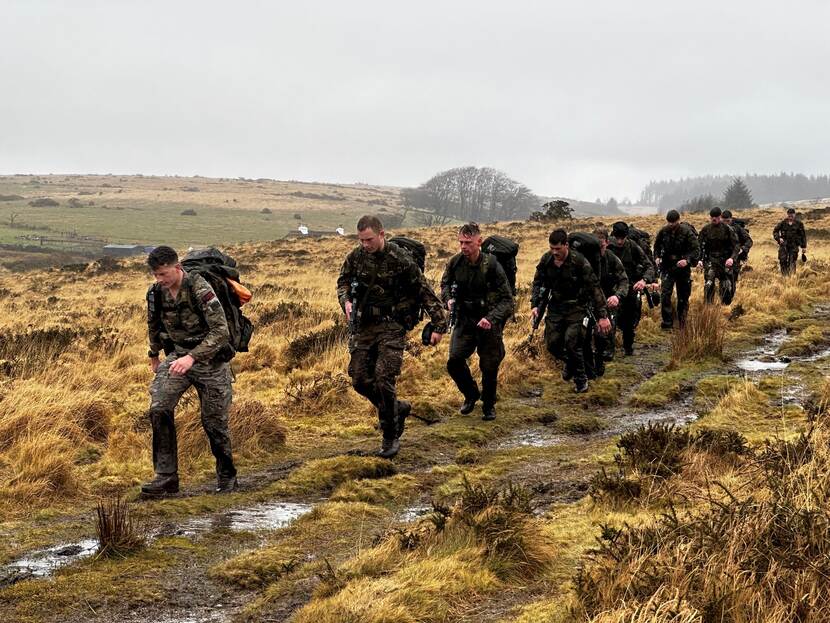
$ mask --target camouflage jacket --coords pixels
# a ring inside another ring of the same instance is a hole
[[[712,261],[723,262],[730,258],[736,261],[740,251],[740,247],[737,236],[733,228],[725,222],[718,223],[710,223],[704,226],[699,235],[699,241],[701,252],[701,260],[705,262]]]
[[[599,280],[601,289],[606,297],[615,296],[621,299],[627,296],[630,291],[631,284],[622,261],[613,253],[609,253],[610,245],[601,257],[600,264],[600,276]]]
[[[343,263],[337,282],[337,294],[341,308],[345,310],[345,302],[356,294],[362,323],[371,323],[373,318],[392,317],[406,327],[414,326],[414,319],[410,317],[414,304],[423,308],[430,317],[436,332],[443,333],[447,331],[447,317],[442,304],[423,274],[408,253],[395,244],[387,242],[383,249],[375,253],[369,253],[358,247],[352,250]],[[352,293],[352,282],[357,284],[357,293]]]
[[[739,256],[740,259],[746,259],[750,249],[753,245],[753,241],[747,229],[740,224],[733,221],[734,222],[730,225],[735,232],[737,238],[740,251]]]
[[[586,258],[577,251],[570,250],[563,264],[557,267],[551,252],[545,252],[536,268],[531,299],[531,308],[538,307],[542,299],[541,287],[545,287],[550,294],[550,310],[565,311],[592,306],[597,317],[607,318],[606,299],[600,287],[598,279]]]
[[[674,269],[678,261],[685,259],[689,265],[694,265],[699,259],[699,244],[698,239],[691,228],[681,223],[675,226],[669,225],[664,226],[658,233],[655,240],[654,251],[655,259],[659,258],[661,271],[670,271]]]
[[[485,317],[493,324],[503,325],[512,314],[514,305],[511,288],[504,270],[494,255],[482,252],[478,264],[472,265],[463,254],[459,253],[452,257],[447,264],[441,280],[441,297],[445,304],[452,298],[452,285],[457,283],[456,301],[459,319],[471,320],[477,322]]]
[[[786,218],[774,228],[773,237],[777,243],[782,239],[786,246],[792,248],[799,247],[806,248],[807,242],[805,229],[803,223],[797,220],[790,224]]]
[[[165,348],[165,341],[172,342],[178,355],[190,354],[196,362],[209,362],[229,340],[229,330],[222,306],[214,291],[204,278],[199,275],[185,274],[175,300],[167,289],[154,284],[147,292],[148,310],[148,331],[150,351],[156,353]]]
[[[637,243],[627,238],[621,248],[612,242],[608,245],[607,250],[619,258],[625,269],[626,274],[631,285],[642,279],[648,283],[655,281],[655,268],[643,249]]]

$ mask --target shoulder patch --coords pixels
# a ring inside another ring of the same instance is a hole
[[[216,297],[215,293],[211,290],[204,293],[201,297],[202,302],[206,304],[210,302],[212,300],[216,298]]]

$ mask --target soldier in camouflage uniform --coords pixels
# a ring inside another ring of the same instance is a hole
[[[607,230],[599,228],[594,231],[594,235],[600,240],[600,274],[599,279],[600,287],[606,299],[606,303],[611,324],[611,329],[606,336],[595,330],[586,338],[584,355],[587,378],[604,376],[605,361],[613,358],[615,334],[617,319],[621,304],[630,291],[630,283],[623,264],[613,252],[609,252],[611,248]]]
[[[222,306],[211,286],[199,275],[185,273],[175,252],[171,247],[159,246],[148,255],[148,263],[157,282],[148,291],[148,325],[150,365],[155,375],[150,389],[151,399],[149,414],[153,430],[153,461],[156,478],[141,487],[145,495],[161,495],[178,492],[177,440],[174,419],[174,410],[180,398],[191,385],[196,388],[201,407],[201,420],[216,461],[217,492],[228,492],[236,488],[237,482],[228,427],[228,413],[232,399],[231,376],[229,365],[223,356],[228,346],[229,330]],[[159,355],[163,349],[166,356],[162,363]]]
[[[495,406],[498,370],[505,353],[502,334],[504,325],[513,313],[512,291],[505,272],[495,256],[481,251],[482,238],[479,226],[475,223],[467,223],[459,229],[458,238],[461,251],[448,261],[441,282],[441,297],[456,318],[452,333],[447,370],[464,396],[464,401],[459,410],[464,415],[471,413],[478,399],[482,400],[483,420],[494,420],[496,415]],[[478,350],[482,381],[481,391],[472,377],[467,359]]]
[[[545,322],[545,339],[548,350],[556,358],[565,362],[562,374],[563,380],[574,379],[576,393],[588,391],[588,385],[584,362],[583,347],[586,327],[588,323],[589,306],[593,303],[593,312],[598,318],[597,325],[600,332],[607,335],[612,327],[607,316],[606,300],[600,288],[598,279],[586,258],[578,252],[569,249],[567,233],[560,229],[552,232],[549,237],[550,250],[543,255],[536,269],[531,300],[531,314],[534,319],[538,316],[543,294],[550,297]]]
[[[802,222],[797,220],[795,209],[787,208],[787,218],[774,227],[773,237],[779,246],[778,254],[781,271],[784,276],[794,273],[797,265],[799,246],[802,250],[802,255],[806,257],[806,248],[807,244],[805,229]]]
[[[677,295],[677,314],[681,327],[685,322],[692,287],[691,268],[699,260],[699,246],[697,237],[692,228],[685,223],[681,223],[679,213],[675,210],[669,210],[666,215],[667,223],[658,233],[655,239],[654,254],[661,276],[661,312],[662,318],[661,329],[673,329],[672,304],[672,295],[676,285]]]
[[[627,357],[633,355],[633,346],[635,338],[635,331],[640,321],[642,312],[642,305],[641,294],[646,289],[647,285],[655,280],[655,270],[652,262],[640,246],[628,238],[630,229],[629,225],[621,221],[612,224],[612,241],[607,249],[619,258],[625,269],[629,289],[621,301],[619,312],[619,325],[622,331],[624,352]]]
[[[353,330],[350,339],[351,358],[348,370],[354,389],[370,400],[377,410],[384,441],[377,455],[389,459],[398,453],[405,420],[411,409],[410,402],[397,400],[396,381],[401,371],[406,334],[418,321],[419,308],[424,307],[431,318],[434,327],[429,341],[433,346],[440,341],[447,328],[446,316],[441,303],[411,256],[399,246],[386,241],[382,223],[376,216],[365,215],[357,223],[360,246],[350,252],[343,264],[337,282],[338,300]]]
[[[740,248],[735,230],[722,221],[722,210],[718,207],[713,207],[710,211],[710,223],[703,227],[699,235],[700,252],[705,274],[704,294],[706,303],[713,303],[715,293],[715,281],[718,280],[720,300],[724,304],[729,304],[732,299],[732,273],[734,264],[740,252]]]
[[[731,210],[724,210],[722,216],[722,220],[733,229],[737,237],[739,248],[739,253],[736,260],[733,264],[732,271],[732,289],[730,301],[734,298],[741,269],[742,263],[747,261],[749,251],[753,245],[753,241],[748,230],[744,227],[743,222],[734,221]]]

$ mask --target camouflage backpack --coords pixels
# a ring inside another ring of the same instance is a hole
[[[423,310],[421,302],[417,297],[417,293],[413,293],[401,292],[403,306],[398,307],[404,309],[401,313],[401,322],[406,330],[411,330],[423,320]],[[403,250],[415,263],[421,272],[425,271],[426,250],[425,246],[419,241],[403,236],[395,236],[387,241]]]

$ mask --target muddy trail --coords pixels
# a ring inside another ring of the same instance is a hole
[[[111,574],[128,583],[152,574],[151,589],[123,600],[116,589],[112,596],[90,600],[79,596],[77,605],[53,614],[39,613],[29,621],[159,621],[171,623],[201,623],[241,620],[244,609],[259,593],[218,579],[211,569],[236,555],[280,543],[284,531],[329,502],[333,486],[293,495],[275,495],[272,489],[313,460],[371,456],[378,441],[373,437],[348,444],[338,442],[317,449],[313,457],[288,459],[279,464],[241,477],[241,491],[214,502],[207,485],[188,489],[179,499],[132,503],[146,536],[146,552],[114,561],[99,556],[90,512],[62,519],[75,537],[18,554],[0,567],[0,614],[28,600],[48,599],[53,582],[107,581]],[[730,354],[731,361],[684,378],[681,390],[672,401],[654,408],[632,407],[629,401],[641,385],[663,369],[668,352],[667,343],[638,348],[638,356],[620,360],[627,369],[612,404],[592,402],[590,391],[576,413],[561,417],[550,406],[566,386],[557,381],[526,385],[498,403],[499,419],[488,425],[477,416],[457,416],[431,423],[413,420],[402,441],[402,450],[386,475],[412,477],[416,491],[404,499],[385,504],[389,512],[381,530],[374,526],[375,536],[389,528],[412,522],[429,513],[447,478],[435,476],[436,468],[455,465],[461,449],[474,447],[470,468],[489,472],[496,480],[521,482],[537,495],[537,513],[544,514],[552,504],[582,500],[599,465],[596,458],[622,433],[655,421],[683,426],[699,418],[699,407],[694,400],[694,386],[701,377],[716,374],[740,375],[756,379],[770,375],[790,375],[782,401],[789,405],[803,406],[810,393],[798,375],[787,372],[797,363],[825,364],[830,348],[796,355],[779,354],[791,337],[782,329],[765,336],[761,343]],[[316,583],[311,581],[270,602],[265,613],[252,620],[282,621],[311,598]],[[533,586],[519,591],[506,591],[475,616],[478,621],[495,621],[513,606],[534,598]],[[354,553],[354,545],[316,543],[307,558],[336,565]],[[814,318],[830,317],[830,307],[816,307]],[[176,507],[181,501],[198,501],[205,497],[211,503]]]

